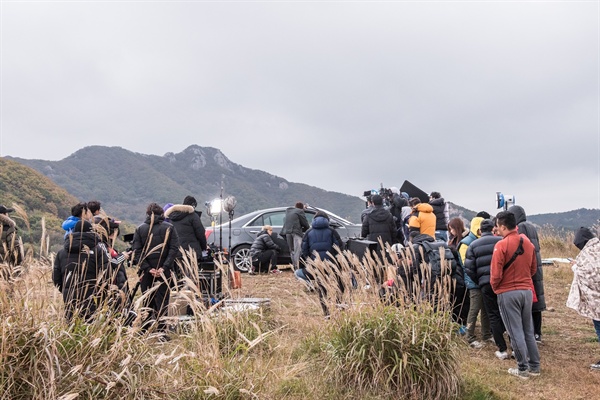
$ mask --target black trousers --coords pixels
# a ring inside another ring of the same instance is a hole
[[[168,307],[170,299],[170,290],[168,282],[164,282],[161,278],[155,278],[148,273],[142,278],[141,285],[142,294],[143,294],[154,286],[155,282],[159,283],[158,289],[154,290],[150,296],[146,300],[144,306],[152,310],[148,318],[144,324],[149,323],[154,319],[157,323],[157,330],[161,332],[166,332],[166,325],[161,318],[167,316]]]
[[[495,342],[498,347],[499,351],[503,352],[507,350],[507,345],[503,335],[506,330],[503,322],[501,316],[496,295],[492,289],[490,284],[480,286],[483,298],[483,304],[486,312],[487,312],[493,337]]]
[[[534,334],[537,335],[541,336],[542,320],[542,311],[532,311],[532,315],[534,330]]]
[[[255,268],[255,272],[268,272],[270,268],[272,270],[277,268],[277,251],[269,249],[259,253],[257,257],[257,261],[253,262],[253,267]]]

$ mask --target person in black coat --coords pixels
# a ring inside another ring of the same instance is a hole
[[[107,255],[103,248],[99,246],[99,239],[89,221],[78,221],[65,240],[63,248],[58,252],[54,261],[52,278],[54,284],[62,294],[65,307],[65,318],[69,322],[77,316],[87,321],[91,320],[97,308],[97,302],[102,284],[99,278],[107,273],[109,262]]]
[[[178,255],[179,241],[176,231],[171,224],[165,221],[162,207],[156,203],[151,203],[147,208],[145,222],[135,229],[133,243],[133,260],[138,264],[138,274],[140,278],[142,294],[146,292],[156,284],[160,286],[154,290],[146,300],[145,306],[153,310],[147,321],[157,321],[159,332],[166,332],[166,326],[161,318],[166,316],[170,297],[170,282],[175,259]]]
[[[495,245],[503,238],[500,236],[494,236],[492,232],[495,224],[491,219],[484,219],[480,225],[481,236],[470,243],[467,249],[464,267],[466,273],[481,290],[483,301],[483,305],[488,316],[492,334],[495,343],[498,348],[497,357],[503,358],[507,350],[507,345],[503,335],[505,328],[500,312],[496,295],[492,289],[490,283],[490,277],[491,261]]]
[[[509,207],[508,211],[514,213],[519,234],[524,234],[534,245],[537,263],[537,268],[536,272],[532,277],[534,289],[537,297],[537,302],[532,304],[532,314],[534,329],[534,335],[537,343],[542,343],[542,311],[546,310],[546,306],[544,293],[543,276],[543,271],[538,233],[534,225],[527,221],[525,211],[521,206],[516,205]]]
[[[251,246],[250,255],[252,258],[252,268],[249,272],[252,274],[262,272],[273,272],[275,271],[280,272],[277,268],[277,258],[280,248],[272,239],[273,230],[270,225],[264,225]]]
[[[387,244],[391,245],[396,243],[396,226],[392,214],[383,207],[383,198],[379,195],[373,195],[372,198],[373,206],[373,210],[366,215],[362,224],[361,235],[371,241],[377,242],[381,239],[384,246]]]
[[[207,242],[205,233],[205,229],[201,221],[199,213],[195,211],[197,204],[196,198],[187,195],[181,205],[174,205],[167,209],[165,216],[174,227],[178,235],[181,254],[183,256],[185,252],[189,252],[193,251],[195,255],[195,259],[200,259],[207,248]],[[184,275],[189,277],[189,273]]]

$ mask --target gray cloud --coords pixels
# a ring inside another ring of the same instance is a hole
[[[438,190],[449,200],[474,210],[493,211],[495,191],[513,194],[530,214],[564,211],[582,207],[600,208],[598,110],[598,23],[595,3],[467,2],[399,3],[385,2],[343,3],[181,3],[45,2],[39,3],[4,3],[2,31],[2,108],[1,155],[58,160],[82,147],[93,144],[121,146],[132,151],[159,155],[179,151],[192,144],[220,148],[232,161],[295,181],[357,196],[381,184],[399,187],[406,178],[427,191]]]

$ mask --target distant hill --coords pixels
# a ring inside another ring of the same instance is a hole
[[[361,212],[365,206],[364,198],[328,191],[304,184],[290,182],[285,179],[263,171],[246,168],[231,161],[218,149],[193,145],[178,153],[167,153],[163,156],[149,155],[132,152],[119,147],[94,146],[86,147],[59,161],[32,160],[6,157],[37,170],[81,201],[100,200],[105,210],[111,215],[135,224],[142,223],[146,207],[152,201],[162,205],[168,203],[180,203],[186,195],[193,195],[199,203],[198,209],[204,211],[203,203],[219,197],[223,186],[224,197],[231,195],[237,198],[236,216],[262,208],[293,204],[297,201],[303,201],[315,206],[326,209],[354,222],[359,222]],[[597,224],[600,219],[600,210],[582,209],[563,213],[534,215],[528,216],[528,220],[539,226],[552,226],[558,231],[575,229],[579,226]],[[450,202],[450,217],[458,216],[469,222],[477,213]],[[72,199],[55,211],[60,215],[68,215],[71,205],[79,200]],[[207,216],[203,215],[204,224],[209,224]],[[22,187],[14,187],[18,194]]]
[[[0,203],[10,207],[14,204],[23,209],[27,216],[31,231],[27,228],[25,220],[17,213],[8,214],[16,222],[24,242],[39,246],[41,234],[41,219],[45,218],[47,231],[50,233],[51,243],[58,242],[62,237],[63,233],[61,227],[61,222],[69,216],[71,206],[78,202],[77,198],[59,186],[41,173],[21,163],[4,158],[0,158]]]
[[[262,208],[285,205],[292,205],[300,201],[329,210],[345,218],[358,222],[365,201],[357,197],[324,190],[304,184],[294,183],[262,171],[246,168],[231,161],[218,149],[193,145],[179,153],[168,153],[163,156],[147,155],[136,153],[117,147],[90,146],[82,149],[60,161],[29,160],[17,158],[11,158],[42,173],[78,198],[89,200],[96,199],[101,201],[104,209],[109,213],[120,218],[139,223],[143,221],[146,206],[153,201],[162,205],[168,203],[181,203],[186,195],[193,195],[200,205],[220,196],[222,184],[225,196],[234,195],[238,203],[234,214],[239,215]]]

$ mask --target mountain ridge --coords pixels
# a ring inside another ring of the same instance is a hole
[[[342,193],[328,191],[305,184],[292,182],[264,171],[245,167],[232,161],[219,149],[212,147],[204,147],[194,144],[178,153],[167,152],[162,156],[133,152],[118,146],[87,146],[58,161],[34,160],[6,157],[36,170],[82,201],[100,200],[107,212],[121,219],[139,223],[143,220],[147,204],[154,201],[160,204],[180,203],[187,194],[195,196],[199,205],[216,198],[232,195],[236,197],[238,204],[235,212],[236,216],[258,209],[293,204],[298,200],[333,212],[353,222],[359,222],[360,214],[364,207],[364,199]],[[600,218],[600,210],[580,209],[566,212],[534,215],[528,216],[528,220],[540,226],[551,225],[559,230],[575,229],[579,226],[596,224]],[[449,202],[451,217],[459,216],[469,221],[475,216],[475,212]],[[206,214],[202,219],[209,224]]]

